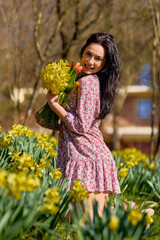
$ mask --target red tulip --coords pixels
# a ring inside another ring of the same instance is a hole
[[[75,82],[74,84],[77,88],[80,84],[79,82]]]
[[[73,61],[70,61],[69,63],[69,67],[72,67],[73,65]]]

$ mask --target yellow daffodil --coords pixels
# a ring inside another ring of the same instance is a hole
[[[60,195],[58,191],[59,191],[59,188],[57,187],[53,187],[55,188],[50,188],[45,191],[45,196],[46,194],[47,199],[51,199],[55,202],[54,203],[58,204],[60,200]]]
[[[112,215],[108,224],[109,229],[112,231],[114,231],[118,229],[119,227],[120,219],[117,217],[113,215],[113,217]]]
[[[117,168],[119,169],[125,164],[121,162],[119,164],[118,162]]]
[[[12,161],[19,161],[20,156],[18,156],[22,153],[20,152],[19,152],[16,150],[11,150],[13,151],[9,152],[9,154],[11,157]]]
[[[9,173],[8,180],[7,178],[9,185],[9,189],[16,189],[16,191],[25,191],[26,189],[26,175],[23,173],[11,173],[10,175]]]
[[[53,146],[57,146],[58,144],[58,139],[53,136],[52,135],[49,139],[49,141]]]
[[[127,161],[126,164],[128,168],[130,168],[136,166],[137,163],[136,163],[132,161]]]
[[[33,135],[33,131],[29,128],[26,126],[24,126],[20,124],[16,124],[14,125],[13,125],[11,130],[8,131],[9,136],[16,136],[14,137],[18,136],[27,135],[25,136],[32,137]]]
[[[50,156],[51,158],[56,157],[56,151],[53,149],[49,151]]]
[[[8,131],[9,135],[12,136],[16,136],[14,137],[19,136],[20,136],[21,129],[23,128],[23,125],[19,124],[14,124],[16,125],[13,125],[11,130]]]
[[[49,133],[45,132],[46,133],[43,133],[42,137],[47,141],[48,141],[50,137]]]
[[[153,223],[154,221],[152,217],[148,214],[146,214],[145,219],[145,224],[148,225],[149,223],[149,225]]]
[[[28,167],[33,167],[35,163],[34,158],[33,160],[32,154],[23,152],[23,154],[21,155],[19,159],[20,167],[23,167],[21,168],[25,167],[30,168]]]
[[[20,191],[25,191],[25,190],[29,191],[33,191],[36,188],[40,186],[40,181],[38,177],[33,174],[26,174],[21,172],[19,173],[13,173],[9,174],[8,178],[7,178],[9,186],[13,187]]]
[[[36,188],[40,187],[40,179],[34,174],[28,174],[27,177],[25,186],[27,191],[31,192],[32,191]]]
[[[12,187],[9,188],[9,191],[12,196],[16,199],[19,200],[22,198],[22,195],[17,188],[12,186]]]
[[[122,240],[134,240],[134,238],[125,238]]]
[[[149,163],[151,164],[147,167],[151,170],[154,170],[155,168],[155,164],[153,163]]]
[[[74,202],[74,200],[79,201],[81,201],[85,199],[88,199],[89,195],[89,194],[86,188],[85,189],[83,185],[78,182],[82,181],[79,179],[75,180],[74,179],[73,187],[72,185],[70,196],[71,197],[72,197]]]
[[[2,137],[0,139],[0,148],[5,149],[6,149],[10,146],[12,145],[11,139],[12,140],[11,136],[7,133]]]
[[[15,173],[11,173],[10,175],[9,173],[7,180],[10,186],[11,185],[16,186],[17,184],[17,178],[16,180],[17,174]]]
[[[8,181],[7,180],[8,174],[9,174],[7,170],[0,168],[0,187],[4,188],[8,186]]]
[[[41,211],[50,211],[51,216],[52,215],[56,214],[59,210],[59,207],[54,204],[53,201],[49,200],[51,201],[47,201],[43,206],[41,209]]]
[[[37,131],[34,135],[35,138],[37,138],[37,140],[41,138],[42,137],[40,133],[38,132]]]
[[[56,179],[60,179],[62,176],[62,174],[59,170],[62,168],[56,168],[58,169],[53,169],[52,172],[49,173],[49,175],[50,175],[53,180],[55,176]]]
[[[45,191],[46,198],[45,196],[44,200],[45,202],[41,210],[42,211],[50,211],[51,215],[54,215],[59,209],[60,208],[56,205],[59,204],[60,200],[59,188],[55,187],[54,188],[50,188]]]
[[[143,215],[140,211],[139,209],[131,209],[128,216],[128,220],[130,221],[133,226],[136,226],[141,220],[142,222],[143,216]]]
[[[122,179],[123,179],[127,176],[129,171],[128,168],[124,167],[125,168],[121,168],[118,172],[118,177]]]
[[[40,164],[42,168],[48,167],[49,168],[50,167],[50,163],[48,159],[46,162],[46,157],[45,156],[40,159]]]
[[[36,188],[40,187],[40,181],[38,177],[34,174],[29,174],[24,172],[12,173],[8,173],[8,172],[1,169],[0,170],[0,186],[6,189],[5,193],[9,193],[15,198],[18,200],[21,199],[22,195],[22,192],[27,190],[28,191],[32,191]]]
[[[33,135],[33,131],[26,126],[25,126],[21,129],[21,133],[19,134],[24,135],[25,135],[29,137],[32,137]]]
[[[44,173],[44,170],[41,165],[40,165],[36,163],[35,166],[35,170],[36,176],[41,178],[42,177],[42,173]]]
[[[56,152],[54,148],[54,146],[56,146],[58,142],[58,140],[55,141],[55,139],[51,137],[51,138],[47,138],[50,136],[46,134],[42,136],[38,133],[36,133],[35,135],[36,139],[37,137],[38,145],[48,153],[49,153],[50,157],[56,157]],[[51,139],[51,141],[49,140]]]

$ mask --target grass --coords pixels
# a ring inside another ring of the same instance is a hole
[[[156,201],[158,200],[153,198],[155,197],[150,194],[144,195],[137,194],[133,196],[126,194],[126,195],[122,197],[128,200],[128,201],[132,201],[136,202],[136,203],[139,207],[143,206],[143,209],[149,208],[151,207],[149,203],[148,205],[147,202],[152,201],[153,201],[157,202],[157,206],[153,208],[155,212],[154,213],[153,217],[155,225],[154,224],[153,230],[150,235],[150,236],[145,238],[145,240],[160,240],[160,213],[159,202]]]
[[[155,225],[151,234],[150,237],[145,238],[145,240],[160,240],[160,209],[156,209],[155,212],[154,217],[154,221]]]
[[[66,225],[66,222],[63,218],[58,224],[55,231],[57,235],[58,235],[63,239],[69,240],[73,239],[71,234],[69,230]],[[52,240],[56,240],[55,236],[54,238],[53,236]]]

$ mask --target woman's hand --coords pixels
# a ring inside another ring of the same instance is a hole
[[[58,103],[58,95],[56,95],[52,94],[50,90],[49,90],[46,97],[47,99],[47,101],[49,105],[51,108],[55,106],[53,105],[56,103]]]
[[[65,117],[67,114],[66,110],[58,103],[58,95],[54,95],[49,91],[51,90],[49,90],[46,97],[47,99],[47,101],[50,107],[62,120],[63,121],[65,122]]]

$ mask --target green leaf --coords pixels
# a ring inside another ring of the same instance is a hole
[[[8,222],[12,214],[12,211],[10,210],[8,210],[1,219],[0,222],[0,235],[4,229],[4,228],[8,226]]]
[[[69,103],[67,97],[68,96],[65,96],[64,101],[68,109],[70,109]]]

